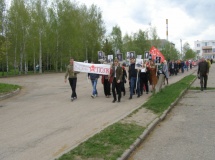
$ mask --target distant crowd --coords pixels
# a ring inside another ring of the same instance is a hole
[[[138,98],[143,95],[143,93],[147,94],[150,92],[155,92],[155,87],[157,83],[160,74],[164,74],[165,79],[163,85],[169,84],[168,80],[170,76],[176,75],[179,73],[184,73],[185,69],[187,71],[198,65],[199,61],[185,60],[186,61],[180,60],[169,60],[168,63],[165,59],[160,65],[156,65],[153,60],[144,61],[141,68],[135,68],[135,58],[131,58],[128,68],[126,70],[126,63],[120,64],[119,60],[116,58],[111,66],[109,75],[101,75],[93,73],[88,73],[88,78],[90,79],[92,86],[92,92],[91,97],[94,98],[98,97],[97,84],[99,79],[101,76],[101,82],[103,85],[103,91],[106,98],[113,97],[112,103],[121,102],[122,95],[125,96],[126,94],[125,84],[129,82],[129,100],[131,100],[135,94]],[[70,58],[70,63],[67,67],[65,77],[65,81],[66,83],[68,78],[72,91],[71,98],[72,101],[77,99],[76,87],[77,79],[77,74],[80,72],[74,71],[73,67],[74,59]],[[212,58],[211,60],[207,60],[208,66],[210,66],[213,62]]]

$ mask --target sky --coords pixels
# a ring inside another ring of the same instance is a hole
[[[149,30],[150,26],[156,28],[159,39],[167,39],[166,30],[167,30],[166,19],[168,19],[168,40],[173,43],[174,43],[176,48],[181,52],[181,42],[182,40],[182,45],[187,42],[189,43],[191,48],[194,49],[194,41],[211,40],[215,40],[215,0],[75,0],[80,4],[84,4],[89,7],[93,4],[100,8],[107,31],[107,35],[111,32],[113,27],[117,25],[121,30],[123,37],[126,33],[128,34],[137,33],[140,29],[144,31]]]

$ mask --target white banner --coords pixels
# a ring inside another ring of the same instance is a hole
[[[78,62],[74,61],[74,71],[83,72],[89,73],[93,73],[105,75],[109,75],[110,73],[110,65],[106,64],[94,64],[88,63]]]

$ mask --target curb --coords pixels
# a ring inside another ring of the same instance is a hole
[[[189,88],[195,81],[198,78],[196,77],[189,85],[184,91],[182,91],[178,98],[168,107],[168,109],[163,112],[161,116],[159,116],[150,123],[144,131],[127,150],[123,153],[121,157],[116,160],[127,160],[131,154],[131,153],[135,151],[135,150],[146,138],[151,131],[155,128],[158,123],[164,120],[167,115],[171,110],[179,101],[185,94]]]
[[[16,89],[16,90],[6,94],[0,95],[0,101],[11,97],[16,95],[20,92],[20,88]]]

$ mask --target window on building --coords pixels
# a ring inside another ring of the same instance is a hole
[[[197,44],[197,47],[200,47],[200,44]]]
[[[213,52],[215,53],[215,48],[213,48],[212,51]]]
[[[197,50],[197,54],[201,53],[200,52],[200,50]]]
[[[207,42],[205,42],[205,46],[207,46]]]

